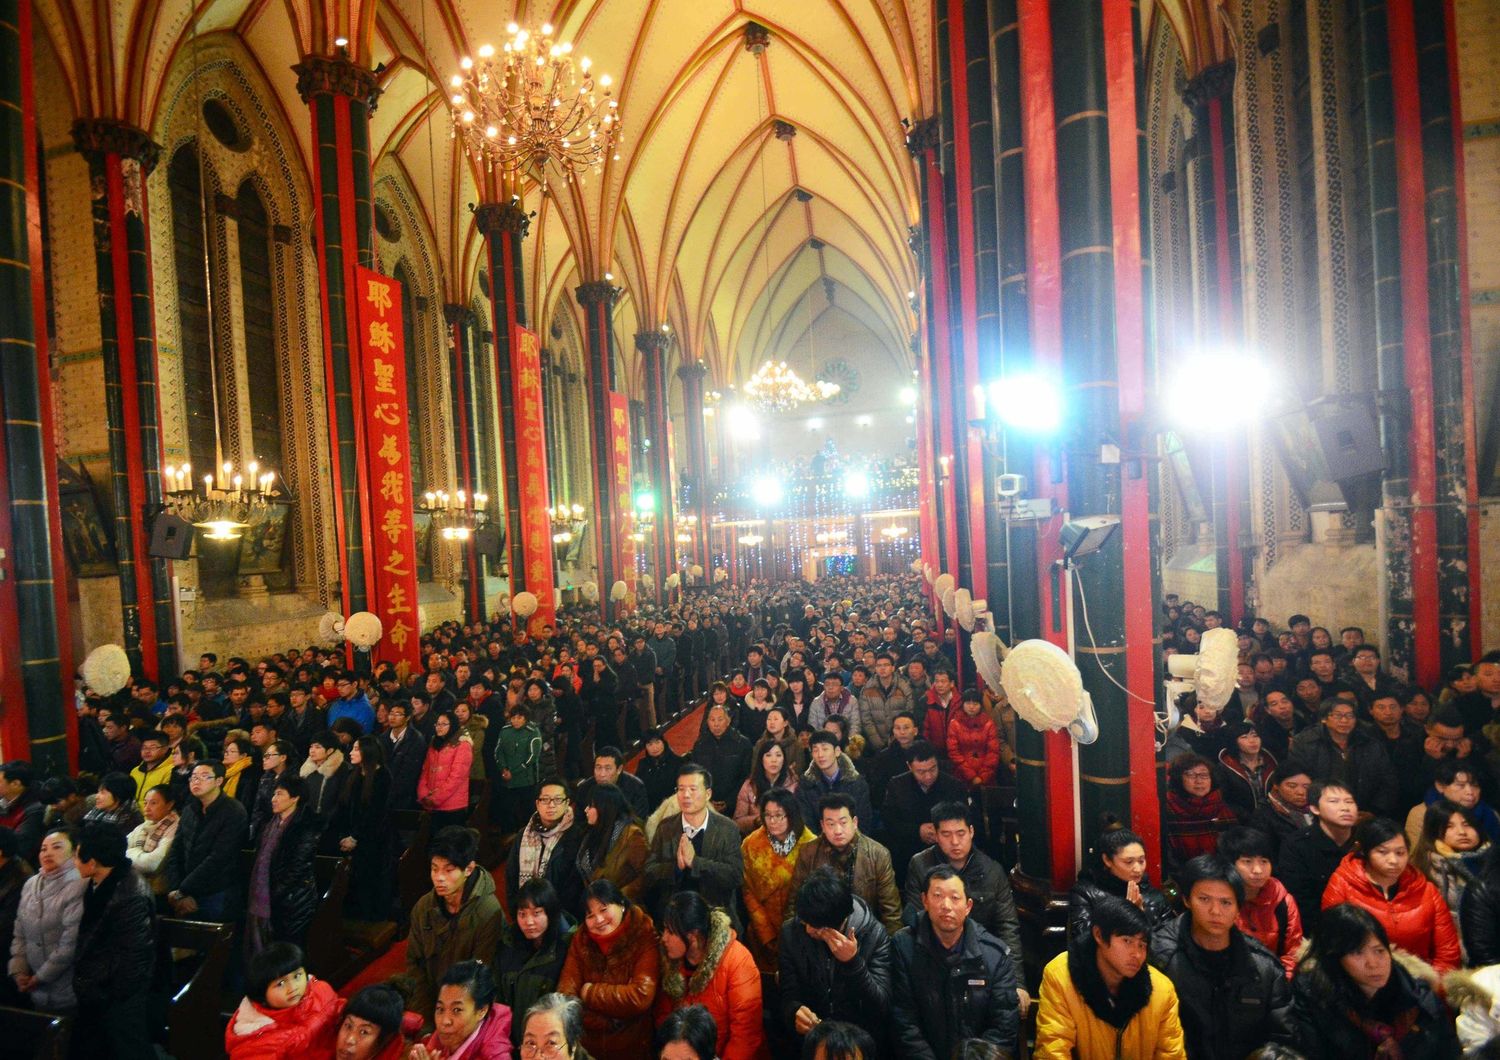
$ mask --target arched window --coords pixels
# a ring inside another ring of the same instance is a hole
[[[408,271],[401,265],[397,265],[394,278],[401,284],[402,314],[405,356],[406,395],[412,488],[415,496],[438,485],[427,483],[422,445],[422,422],[419,400],[421,389],[420,359],[418,345],[416,300]]]
[[[261,198],[251,181],[247,180],[240,186],[236,199],[239,241],[240,283],[244,318],[245,364],[244,382],[248,393],[251,441],[254,459],[278,470],[284,470],[280,376],[273,324],[274,317],[271,266],[270,230],[266,211]]]
[[[188,459],[199,478],[219,463],[215,435],[215,394],[207,282],[202,177],[196,146],[190,143],[180,148],[169,163],[168,179],[172,216],[173,242],[188,447]]]

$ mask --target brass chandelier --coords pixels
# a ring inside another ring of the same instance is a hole
[[[460,62],[461,72],[450,77],[453,134],[475,160],[511,176],[531,176],[546,184],[549,166],[569,184],[587,170],[596,170],[608,159],[618,159],[621,125],[617,100],[611,94],[611,78],[606,74],[594,77],[587,56],[574,63],[572,43],[555,41],[551,23],[534,32],[512,23],[506,28],[511,38],[498,50],[488,43],[479,48],[476,57],[464,56]]]
[[[806,403],[827,400],[840,392],[838,384],[821,381],[806,382],[784,361],[768,361],[762,364],[743,386],[743,393],[753,402],[768,412],[784,412]]]

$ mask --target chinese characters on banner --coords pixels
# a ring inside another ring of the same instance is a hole
[[[410,480],[410,452],[406,398],[404,335],[399,282],[362,267],[356,267],[356,296],[370,492],[369,503],[374,540],[369,543],[374,560],[375,582],[369,608],[380,617],[384,632],[378,658],[420,666],[417,561],[413,518],[415,485]]]
[[[610,465],[618,511],[612,514],[611,522],[619,568],[619,577],[626,581],[632,598],[636,592],[637,572],[633,543],[626,532],[632,511],[632,482],[630,462],[629,411],[628,399],[620,392],[610,391],[608,397],[610,412]]]
[[[516,454],[521,502],[521,554],[524,588],[538,598],[538,608],[527,625],[532,636],[539,635],[542,625],[555,623],[556,608],[554,586],[552,529],[548,509],[550,503],[540,365],[540,344],[537,334],[518,325],[514,330],[511,352],[514,410],[516,425]]]

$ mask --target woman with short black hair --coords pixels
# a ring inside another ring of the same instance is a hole
[[[512,1054],[510,1035],[511,1009],[496,1001],[495,984],[489,968],[482,960],[469,959],[452,965],[442,978],[434,1011],[434,1032],[422,1043],[412,1047],[408,1060],[509,1060]]]
[[[658,1029],[655,1038],[658,1060],[717,1060],[716,1044],[718,1035],[716,1021],[703,1005],[691,1005],[672,1012]]]
[[[559,982],[558,991],[578,997],[583,1003],[584,1043],[590,1052],[601,1057],[648,1055],[653,1033],[652,1007],[656,1000],[662,964],[651,916],[625,896],[612,881],[603,878],[589,885],[585,897],[585,929],[574,934]]]
[[[512,923],[506,925],[495,963],[497,998],[515,1012],[526,1012],[540,998],[556,989],[576,926],[563,909],[560,897],[546,878],[533,878],[522,885],[514,899]],[[513,1021],[511,1033],[513,1044],[520,1048],[524,1026],[522,1021]]]
[[[764,1034],[760,972],[747,948],[736,939],[727,912],[710,907],[698,891],[685,891],[674,894],[667,904],[661,919],[662,978],[655,1013],[660,1024],[676,1009],[701,1005],[707,1009],[718,1029],[717,1054],[725,1060],[753,1060],[763,1044]]]

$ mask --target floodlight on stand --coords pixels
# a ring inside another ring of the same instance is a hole
[[[1119,529],[1120,517],[1116,515],[1102,515],[1074,519],[1064,524],[1059,534],[1059,542],[1063,553],[1061,562],[1066,565],[1099,551]]]

